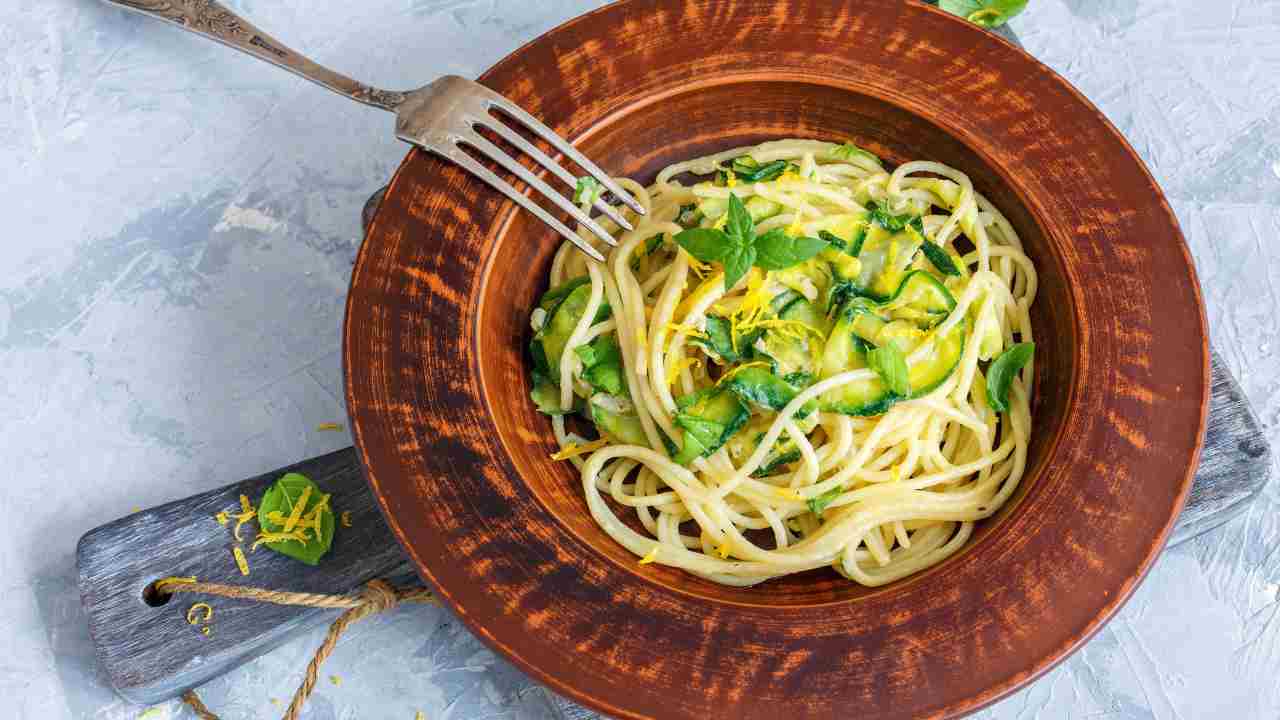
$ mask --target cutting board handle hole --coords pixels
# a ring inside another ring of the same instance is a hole
[[[142,599],[148,606],[155,607],[160,607],[165,605],[173,598],[171,593],[161,591],[157,586],[158,580],[156,580],[144,587],[142,593]]]

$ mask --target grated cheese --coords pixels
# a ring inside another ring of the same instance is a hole
[[[574,443],[570,443],[557,453],[551,455],[551,459],[556,460],[563,460],[584,454],[589,453],[604,447],[608,444],[608,439],[602,438],[597,440],[580,445]]]
[[[654,562],[659,552],[659,548],[656,544],[644,557],[639,560],[639,564],[644,565],[650,564]]]
[[[242,576],[248,576],[250,573],[246,558],[240,546],[237,545],[232,548],[233,557]]]

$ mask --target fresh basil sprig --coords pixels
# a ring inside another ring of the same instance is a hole
[[[804,237],[792,238],[779,227],[760,236],[756,235],[754,222],[740,199],[730,192],[726,223],[723,230],[712,228],[696,228],[683,231],[675,235],[676,242],[697,259],[704,262],[719,262],[725,269],[725,290],[731,289],[748,271],[754,264],[768,270],[781,270],[809,259],[828,246],[822,239]]]
[[[907,366],[904,357],[897,347],[890,345],[886,345],[868,351],[866,355],[867,365],[878,374],[884,383],[891,392],[900,397],[906,397],[910,395],[910,386]]]
[[[1008,396],[1012,382],[1020,370],[1032,359],[1035,348],[1034,343],[1026,342],[1013,345],[993,361],[986,376],[986,390],[987,400],[990,407],[998,412],[1006,412],[1008,408]]]
[[[1003,25],[1024,10],[1028,4],[1028,0],[939,0],[938,6],[947,12],[964,18],[975,24],[985,28],[994,28]]]

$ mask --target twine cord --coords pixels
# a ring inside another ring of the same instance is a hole
[[[258,601],[281,605],[341,609],[345,610],[332,624],[308,665],[303,679],[284,715],[282,720],[297,720],[307,700],[314,690],[320,668],[332,652],[340,638],[350,625],[364,618],[393,608],[402,603],[437,603],[431,591],[423,587],[397,588],[381,580],[371,580],[356,595],[334,595],[280,591],[251,587],[173,579],[165,579],[156,583],[156,590],[170,594],[189,593]],[[218,716],[208,709],[193,690],[188,690],[180,696],[200,720],[221,720]]]

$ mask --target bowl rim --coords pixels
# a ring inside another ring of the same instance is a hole
[[[1136,571],[1100,606],[1091,620],[1060,647],[1040,658],[1029,670],[1010,676],[977,695],[957,700],[937,709],[937,714],[949,716],[975,711],[1011,693],[1053,668],[1096,633],[1119,609],[1149,570],[1163,547],[1187,495],[1198,461],[1207,413],[1209,385],[1209,352],[1203,302],[1188,249],[1175,216],[1148,169],[1114,125],[1070,83],[1020,48],[936,8],[912,1],[905,12],[921,12],[950,23],[949,30],[984,37],[976,43],[995,43],[1019,57],[1019,62],[1060,86],[1125,152],[1126,157],[1145,177],[1190,273],[1190,288],[1197,311],[1201,373],[1196,436],[1171,511],[1149,546]],[[381,471],[388,465],[374,461],[372,424],[366,416],[372,406],[361,398],[355,376],[361,366],[354,353],[353,319],[368,296],[358,284],[366,267],[372,239],[383,231],[385,202],[371,225],[353,272],[344,328],[344,366],[349,414],[362,466],[393,531],[414,560],[420,572],[437,589],[443,588],[429,561],[416,551],[417,544],[390,494],[400,479]],[[647,717],[609,703],[565,679],[572,673],[554,672],[516,651],[486,628],[482,618],[472,614],[445,588],[441,595],[480,638],[543,683],[588,706],[623,717]],[[492,80],[519,63],[525,55],[609,14],[626,11],[653,12],[670,3],[660,0],[623,0],[570,20],[518,48],[479,78],[483,82]],[[390,183],[387,197],[394,197],[407,169],[422,161],[425,153],[415,149],[408,154]],[[608,122],[611,113],[605,113],[591,122],[585,132]],[[497,217],[509,219],[515,210],[505,202]],[[483,278],[489,274],[487,269],[479,271]],[[478,366],[469,368],[478,376]],[[491,252],[484,265],[492,262]],[[581,139],[581,132],[571,139]]]

